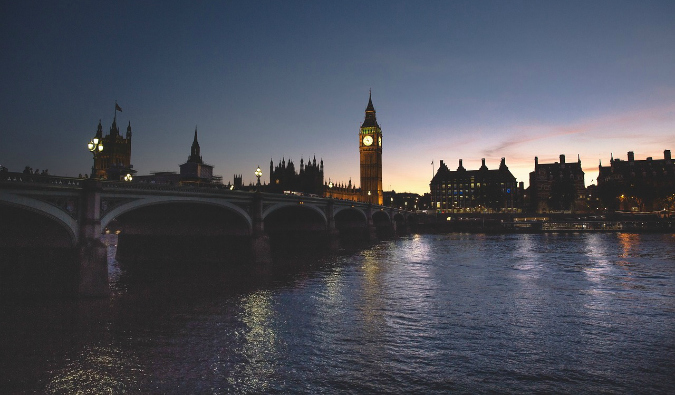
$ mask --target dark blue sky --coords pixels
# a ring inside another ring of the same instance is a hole
[[[123,109],[117,121],[125,126],[130,120],[134,132],[132,162],[140,174],[177,168],[187,159],[196,125],[204,159],[227,181],[242,172],[245,182],[254,181],[253,171],[259,164],[267,174],[269,160],[324,158],[327,179],[358,182],[358,133],[371,87],[378,120],[384,132],[384,188],[426,193],[433,168],[443,158],[453,169],[461,157],[466,168],[478,168],[482,157],[494,169],[502,156],[520,182],[525,181],[537,155],[541,162],[554,162],[564,153],[570,161],[580,155],[590,184],[596,176],[598,160],[608,161],[611,154],[623,158],[630,149],[640,158],[662,156],[664,149],[675,149],[675,2],[439,1],[382,2],[276,1],[148,2],[28,1],[2,3],[0,10],[2,52],[0,90],[0,164],[18,172],[28,165],[66,176],[89,172],[92,158],[86,147],[101,118],[106,132],[112,122],[115,99]]]

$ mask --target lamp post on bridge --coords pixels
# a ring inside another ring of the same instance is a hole
[[[329,185],[328,183],[329,191],[329,198],[333,199],[332,198],[332,189],[334,185],[330,179],[329,180]]]
[[[96,159],[97,153],[102,151],[104,147],[102,142],[99,138],[95,137],[87,144],[88,148],[93,155],[94,163],[92,167],[92,172],[91,177],[94,178],[96,177]]]
[[[257,178],[257,183],[256,188],[257,186],[257,192],[260,192],[260,178],[262,175],[262,171],[259,166],[258,166],[254,174]]]

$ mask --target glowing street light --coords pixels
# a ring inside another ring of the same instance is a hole
[[[332,189],[334,185],[330,179],[329,180],[329,185],[328,183],[329,191],[329,198],[332,198]]]
[[[124,178],[124,181],[129,182],[131,182],[133,178],[131,174],[129,173],[128,172]]]
[[[92,177],[96,177],[96,170],[95,168],[96,162],[95,162],[97,154],[98,153],[102,151],[104,147],[102,141],[98,138],[94,137],[87,145],[88,149],[92,152],[94,160],[94,164],[92,167]]]
[[[254,174],[257,178],[257,190],[260,191],[260,178],[262,175],[263,174],[262,171],[259,166],[258,166]]]

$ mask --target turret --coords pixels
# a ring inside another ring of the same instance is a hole
[[[99,125],[98,123],[97,131],[95,137],[99,139],[99,140],[102,139],[103,135],[102,134],[102,127],[101,120],[99,120]]]

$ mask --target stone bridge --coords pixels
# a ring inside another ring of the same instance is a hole
[[[393,208],[327,198],[228,190],[221,187],[172,186],[33,175],[5,172],[0,175],[0,260],[0,286],[11,287],[12,277],[57,275],[64,278],[64,287],[72,287],[81,296],[103,296],[109,293],[106,245],[101,242],[101,236],[108,233],[119,234],[117,254],[133,259],[163,253],[177,258],[198,257],[202,259],[222,260],[231,254],[248,254],[248,261],[262,266],[271,264],[274,245],[294,242],[305,248],[337,249],[341,239],[372,240],[379,235],[392,234],[405,229],[414,214]],[[43,270],[40,262],[56,259],[57,254],[64,263],[62,268],[57,265]],[[28,265],[25,269],[15,270],[17,264]]]

